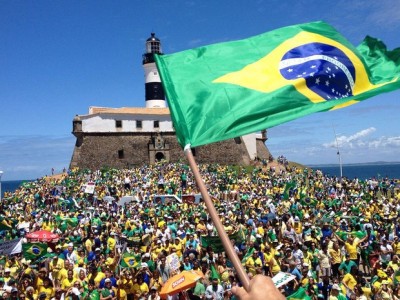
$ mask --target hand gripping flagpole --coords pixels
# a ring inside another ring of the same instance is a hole
[[[207,208],[209,214],[212,220],[224,247],[226,253],[233,265],[243,286],[246,291],[249,291],[249,279],[235,251],[218,215],[216,210],[210,197],[208,193],[205,185],[191,150],[190,144],[185,146],[184,151],[187,158],[192,171],[195,177],[195,179]]]

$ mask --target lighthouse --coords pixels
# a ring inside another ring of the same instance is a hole
[[[161,81],[155,62],[154,58],[154,54],[162,54],[161,43],[159,39],[155,35],[155,33],[151,33],[151,37],[146,40],[146,52],[143,56],[143,65],[145,76],[145,92],[146,108],[165,108],[166,104],[165,97]]]

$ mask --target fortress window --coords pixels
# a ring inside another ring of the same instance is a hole
[[[154,128],[159,128],[159,121],[157,120],[155,121],[154,122]]]
[[[116,120],[115,123],[116,121],[115,125],[116,123],[116,128],[122,128],[122,120]]]
[[[124,157],[124,150],[118,150],[118,157],[119,159],[123,159]]]
[[[136,123],[136,128],[142,128],[142,121],[141,120],[137,120]]]

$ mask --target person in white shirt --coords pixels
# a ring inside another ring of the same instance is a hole
[[[218,283],[218,279],[217,278],[213,278],[212,280],[212,284],[207,287],[205,293],[205,298],[208,299],[219,300],[223,300],[224,298],[224,288]]]
[[[391,260],[391,258],[393,253],[393,249],[391,245],[388,242],[386,238],[383,238],[382,241],[382,243],[380,247],[381,253],[381,261],[386,262],[392,261]]]

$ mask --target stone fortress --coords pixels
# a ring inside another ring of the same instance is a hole
[[[145,93],[146,107],[124,107],[120,108],[90,107],[87,115],[76,115],[73,121],[73,133],[76,138],[74,150],[70,164],[70,168],[76,167],[94,169],[99,169],[103,167],[122,168],[151,164],[161,160],[172,162],[185,161],[185,156],[181,147],[177,142],[169,110],[167,106],[163,89],[154,58],[155,53],[162,54],[161,41],[152,33],[150,38],[146,42],[146,51],[143,55],[143,65],[145,76]],[[193,148],[192,151],[197,163],[214,163],[234,165],[248,165],[256,159],[269,159],[270,153],[265,144],[267,139],[266,130],[260,133],[255,133],[199,147]]]

